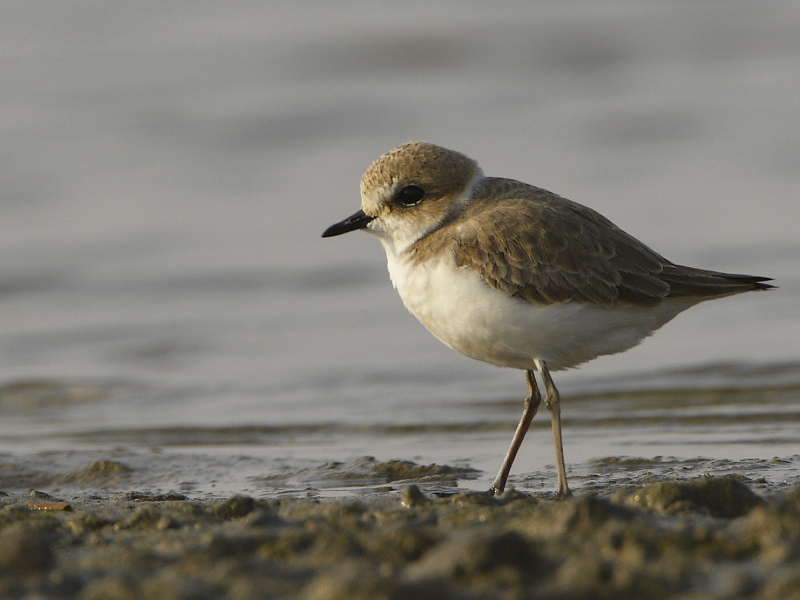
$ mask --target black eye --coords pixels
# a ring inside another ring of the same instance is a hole
[[[409,185],[400,190],[397,196],[398,201],[405,206],[412,206],[421,202],[425,196],[425,192],[421,187],[414,185]]]

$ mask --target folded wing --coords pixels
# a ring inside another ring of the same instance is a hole
[[[757,289],[773,287],[764,283],[768,278],[723,273],[675,265],[616,226],[597,212],[541,189],[508,179],[487,178],[466,209],[464,217],[444,226],[417,244],[433,246],[450,245],[458,266],[475,271],[490,286],[509,295],[539,304],[571,302],[608,307],[621,303],[639,306],[653,306],[668,297],[692,297],[700,300]]]

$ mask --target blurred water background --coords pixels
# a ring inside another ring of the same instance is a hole
[[[359,176],[378,155],[407,140],[426,140],[459,150],[478,160],[487,174],[522,179],[593,207],[676,263],[774,277],[780,290],[727,298],[693,308],[634,350],[555,375],[563,396],[566,457],[579,488],[630,463],[607,457],[636,456],[676,470],[753,469],[774,482],[797,478],[800,434],[800,4],[795,1],[602,0],[367,2],[197,1],[121,2],[61,1],[0,3],[0,460],[0,489],[24,485],[32,472],[68,471],[93,460],[114,457],[142,473],[135,485],[208,493],[344,493],[370,485],[368,456],[462,466],[476,471],[458,485],[486,489],[502,458],[518,418],[525,389],[523,374],[474,362],[442,346],[407,313],[389,283],[381,245],[367,234],[320,240],[322,229],[357,210]],[[551,490],[555,480],[547,412],[539,415],[515,465],[512,484]]]

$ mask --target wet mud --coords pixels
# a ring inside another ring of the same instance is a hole
[[[89,600],[168,599],[232,599],[292,598],[316,600],[357,599],[690,598],[743,598],[764,599],[800,597],[800,486],[774,491],[739,475],[654,482],[648,485],[609,487],[603,494],[585,493],[563,500],[511,490],[497,499],[479,492],[431,493],[410,482],[384,494],[334,499],[232,497],[224,500],[194,499],[181,494],[137,492],[61,495],[37,491],[0,495],[0,598],[56,598]],[[123,465],[96,464],[75,475],[93,482],[99,473],[125,475]]]
[[[575,497],[555,499],[556,470],[549,464],[513,471],[508,492],[498,498],[486,495],[497,458],[496,432],[514,429],[518,402],[493,421],[482,414],[499,410],[494,404],[476,408],[468,420],[386,425],[305,423],[276,426],[107,426],[78,417],[119,388],[67,382],[32,382],[0,386],[0,406],[5,420],[0,457],[0,599],[52,600],[207,599],[375,600],[648,599],[718,600],[800,598],[800,458],[797,454],[798,384],[793,378],[763,389],[651,392],[574,397],[569,449],[578,457],[569,463],[568,475]],[[457,460],[416,458],[420,447],[446,447]],[[359,446],[402,460],[384,460],[352,453]]]

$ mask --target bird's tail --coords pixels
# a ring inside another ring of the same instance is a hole
[[[738,274],[731,274],[677,265],[670,265],[664,269],[659,278],[670,286],[669,297],[715,297],[734,294],[749,291],[770,289],[776,287],[765,282],[772,281],[772,278]]]

